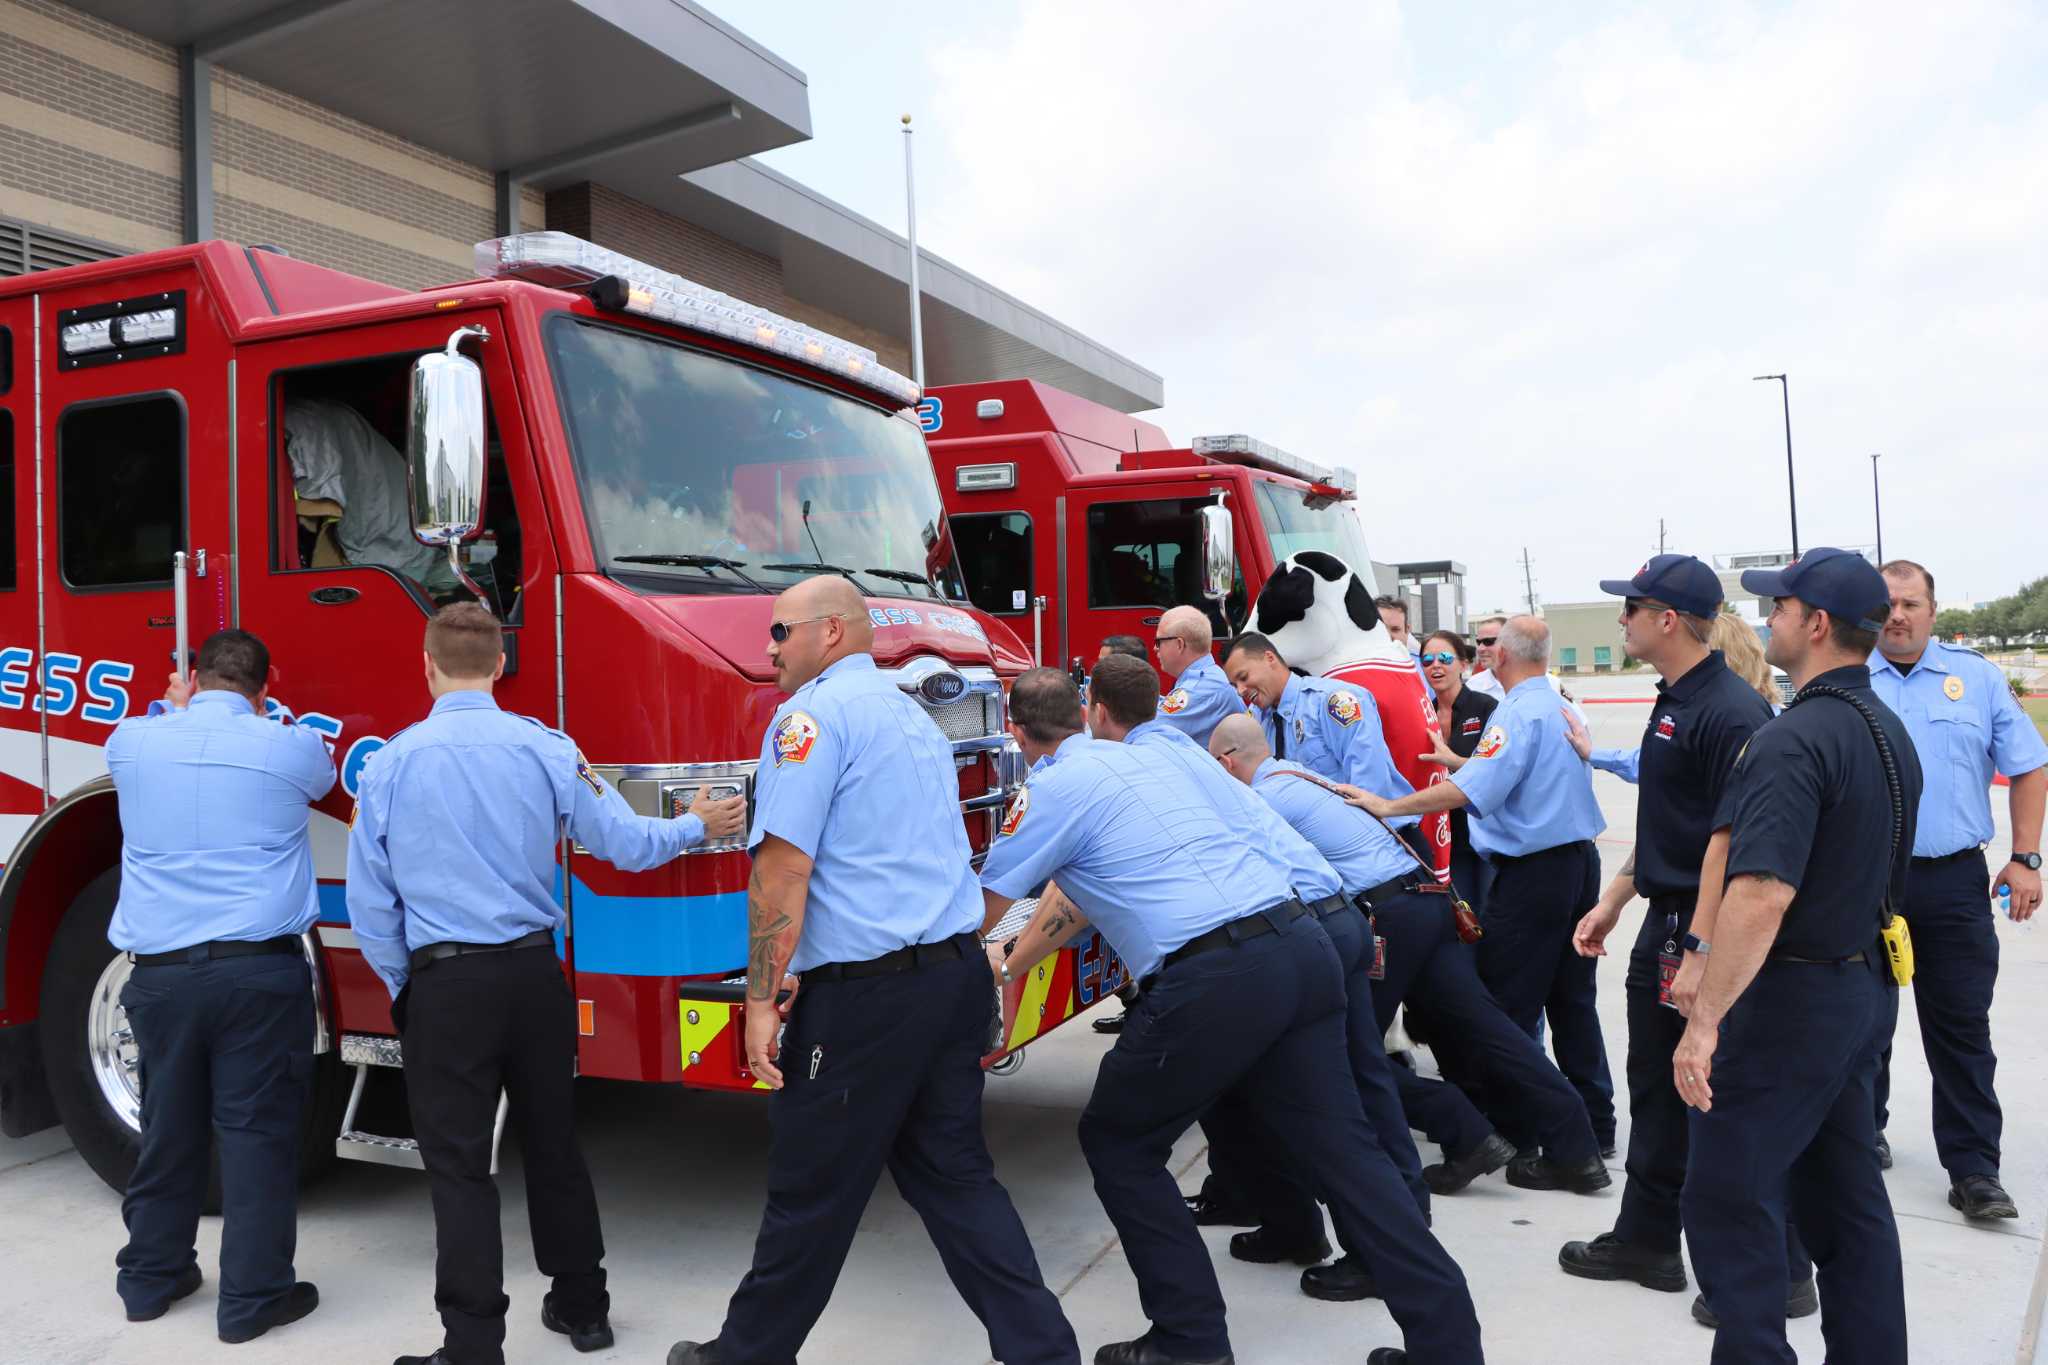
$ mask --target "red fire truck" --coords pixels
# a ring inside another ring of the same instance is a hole
[[[61,1121],[92,1168],[118,1187],[133,1163],[139,1107],[136,1050],[117,999],[129,966],[104,937],[118,886],[120,830],[102,748],[112,726],[160,694],[188,611],[193,638],[236,624],[262,635],[273,654],[272,709],[328,739],[341,780],[312,816],[321,921],[305,941],[318,995],[318,1080],[307,1154],[414,1164],[412,1145],[371,1119],[400,1059],[384,991],[353,945],[342,882],[351,799],[367,756],[429,707],[419,668],[422,626],[437,599],[474,592],[505,621],[504,705],[566,728],[636,810],[672,817],[704,786],[749,792],[764,726],[781,697],[764,653],[772,594],[811,573],[845,572],[868,599],[878,662],[952,740],[971,843],[984,848],[1022,771],[1005,729],[1005,683],[1029,663],[1016,639],[967,603],[926,446],[911,413],[919,391],[862,349],[567,235],[540,232],[479,245],[477,280],[418,292],[396,290],[267,251],[212,242],[0,282],[0,990],[0,1130],[15,1137]],[[569,920],[561,952],[580,1007],[582,1074],[736,1090],[753,1087],[735,1017],[745,945],[746,855],[732,839],[645,874],[626,874],[565,845],[557,888]],[[1118,987],[1122,968],[1094,938],[1008,989],[992,1062]]]
[[[1370,559],[1355,506],[1355,478],[1349,469],[1329,469],[1241,435],[1199,438],[1191,446],[1175,446],[1159,427],[1035,381],[1021,380],[934,387],[919,405],[973,603],[1010,625],[1044,663],[1091,668],[1104,637],[1129,633],[1147,641],[1164,606],[1212,600],[1211,587],[1228,586],[1217,609],[1219,639],[1244,628],[1248,604],[1280,561],[1302,550],[1324,550],[1369,575]],[[1209,566],[1217,566],[1220,581],[1207,583]]]

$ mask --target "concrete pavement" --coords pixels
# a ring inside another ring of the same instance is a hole
[[[112,1289],[113,1255],[123,1239],[118,1202],[55,1132],[0,1144],[0,1363],[150,1365],[229,1359],[244,1365],[383,1361],[439,1342],[432,1302],[433,1233],[423,1181],[413,1173],[350,1164],[305,1193],[298,1270],[321,1286],[324,1303],[313,1317],[252,1344],[227,1349],[212,1334],[218,1221],[201,1226],[206,1287],[155,1324],[127,1325]],[[2005,1178],[2023,1217],[1985,1230],[1965,1225],[1948,1207],[1928,1128],[1928,1084],[1912,1009],[1902,1011],[1894,1071],[1891,1192],[1904,1244],[1913,1359],[1923,1365],[2040,1365],[2036,1293],[2048,1184],[2048,935],[2000,923],[2004,962],[1993,1025],[2006,1118]],[[715,1333],[725,1300],[746,1266],[759,1213],[766,1111],[752,1099],[589,1081],[580,1092],[580,1123],[604,1209],[619,1345],[591,1360],[657,1362],[674,1338]],[[1569,1279],[1555,1268],[1557,1246],[1609,1228],[1621,1193],[1616,1187],[1593,1198],[1512,1190],[1497,1175],[1436,1206],[1436,1233],[1460,1260],[1474,1289],[1494,1365],[1706,1361],[1712,1339],[1687,1316],[1689,1296]],[[1092,1190],[1073,1130],[1105,1041],[1083,1027],[1067,1027],[1031,1048],[1021,1072],[989,1082],[986,1123],[999,1168],[1032,1234],[1047,1281],[1060,1293],[1085,1349],[1142,1330],[1134,1283]],[[862,1365],[986,1361],[986,1339],[950,1288],[916,1218],[886,1181],[870,1206],[838,1292],[804,1357]],[[1231,1309],[1236,1356],[1245,1365],[1349,1363],[1399,1338],[1383,1304],[1318,1304],[1297,1293],[1294,1270],[1244,1265],[1228,1258],[1225,1228],[1207,1234]],[[511,1317],[510,1359],[565,1362],[577,1357],[537,1323],[543,1282],[533,1268],[514,1149],[502,1180]],[[1633,743],[1646,710],[1647,678],[1576,680],[1601,743]],[[1603,774],[1595,782],[1612,827],[1601,848],[1610,870],[1627,854],[1635,792]],[[1617,1070],[1623,1037],[1620,957],[1601,964],[1602,1012]],[[1801,1359],[1822,1359],[1818,1318],[1792,1325]],[[1174,1154],[1191,1189],[1203,1168],[1198,1132]]]

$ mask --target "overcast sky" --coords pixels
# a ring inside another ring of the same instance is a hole
[[[1927,561],[1947,602],[1999,596],[2048,564],[2048,5],[1982,0],[1798,4],[1204,3],[1200,0],[906,0],[889,6],[713,0],[710,8],[808,74],[815,139],[762,160],[898,231],[904,227],[899,113],[917,116],[920,243],[1165,377],[1167,406],[1154,416],[1176,440],[1235,430],[1360,474],[1368,542],[1379,560],[1454,558],[1469,566],[1472,606],[1520,603],[1526,544],[1542,601],[1585,600],[1654,551],[1661,515],[1671,548],[1710,556],[1790,544],[1779,389],[1751,375],[1789,372],[1801,545],[1872,542],[1871,452],[1883,452],[1885,552]]]

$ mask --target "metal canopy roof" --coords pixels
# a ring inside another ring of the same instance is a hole
[[[69,0],[79,10],[441,153],[545,190],[592,180],[779,260],[787,293],[894,336],[909,336],[906,239],[744,157],[810,138],[808,87],[803,73],[687,0]],[[932,254],[920,250],[927,381],[933,385],[999,378],[1035,378],[1129,413],[1163,406],[1162,378]]]
[[[809,138],[808,84],[802,73],[686,0],[143,0],[71,0],[76,8],[301,98],[450,156],[546,189],[593,178],[590,168],[602,154],[626,149],[677,171],[695,169]]]

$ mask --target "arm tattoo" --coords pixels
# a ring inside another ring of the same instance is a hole
[[[785,966],[794,947],[792,930],[796,927],[789,915],[777,911],[764,894],[764,887],[758,868],[750,876],[748,897],[750,938],[747,974],[747,997],[751,1000],[772,1000],[780,983],[780,965]],[[793,940],[785,946],[782,941],[786,936]]]

